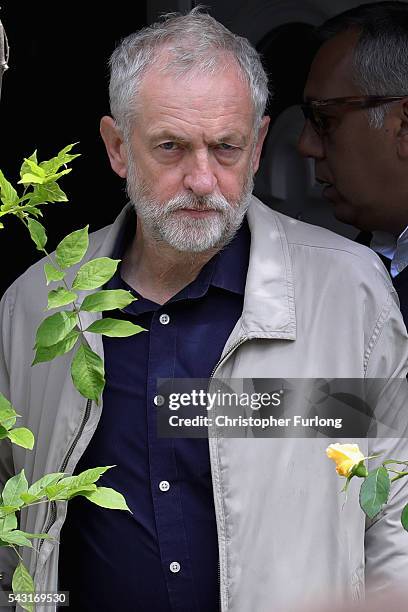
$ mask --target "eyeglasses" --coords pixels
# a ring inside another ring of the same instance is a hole
[[[319,136],[324,136],[334,129],[341,118],[345,113],[351,110],[355,110],[372,108],[403,99],[408,97],[408,94],[396,96],[356,96],[342,97],[327,99],[313,99],[301,105],[305,119],[310,121],[312,126]]]

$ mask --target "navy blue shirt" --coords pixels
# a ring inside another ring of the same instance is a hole
[[[157,434],[156,407],[153,402],[158,378],[209,378],[229,335],[241,313],[249,254],[250,234],[246,221],[231,243],[205,265],[196,279],[162,306],[140,296],[122,280],[119,269],[106,288],[125,288],[139,298],[126,308],[106,315],[129,320],[149,330],[128,338],[103,338],[105,355],[106,385],[103,396],[103,410],[99,425],[75,472],[102,465],[117,465],[102,476],[97,484],[114,488],[124,495],[132,513],[99,508],[79,496],[69,502],[67,520],[61,533],[60,546],[59,589],[70,591],[71,607],[82,611],[177,612],[217,612],[219,607],[218,544],[207,439],[160,438]],[[114,257],[122,255],[135,230],[135,217],[130,213],[124,236],[119,239]]]

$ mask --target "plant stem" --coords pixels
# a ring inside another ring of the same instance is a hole
[[[405,477],[403,476],[408,476],[408,471],[406,472],[397,472],[397,476],[394,477],[390,479],[390,482],[393,482],[399,479]]]
[[[22,563],[23,563],[23,559],[21,555],[19,553],[16,547],[14,546],[16,545],[11,544],[11,549],[12,547],[19,558]]]

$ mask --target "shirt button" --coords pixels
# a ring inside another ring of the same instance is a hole
[[[180,571],[181,567],[179,563],[177,562],[172,562],[170,565],[170,571],[173,573],[178,573]]]
[[[162,406],[164,403],[164,397],[162,395],[158,395],[154,397],[153,401],[156,406]]]
[[[170,318],[168,314],[162,314],[161,316],[160,314],[159,320],[163,325],[167,325],[170,321]]]
[[[159,489],[164,492],[168,491],[170,487],[170,485],[168,481],[164,480],[159,483]]]

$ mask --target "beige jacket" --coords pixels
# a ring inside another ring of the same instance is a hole
[[[346,506],[342,509],[344,497],[338,493],[342,485],[325,453],[327,439],[210,439],[210,452],[219,541],[222,612],[280,612],[323,596],[361,598],[367,581],[379,589],[408,574],[408,535],[399,524],[399,514],[408,497],[404,479],[394,484],[392,500],[383,514],[367,526],[358,504],[358,482],[352,481]],[[262,378],[299,377],[404,378],[408,367],[408,342],[395,291],[379,259],[368,249],[321,228],[305,224],[276,213],[254,198],[247,214],[252,238],[243,312],[225,346],[222,357],[213,374],[217,378],[257,377]],[[0,304],[0,391],[8,396],[37,440],[33,452],[0,444],[2,480],[24,467],[29,483],[52,471],[72,472],[97,427],[101,408],[83,399],[73,387],[69,372],[70,356],[65,355],[51,362],[30,367],[35,331],[43,317],[48,294],[43,275],[43,262],[36,263],[9,288]],[[58,543],[44,540],[38,556],[25,551],[24,556],[35,576],[38,591],[57,591]],[[48,512],[46,505],[36,505],[21,516],[21,528],[33,532],[47,531],[57,539],[66,514],[64,502]],[[113,225],[92,234],[88,258],[110,255],[126,214],[123,210]],[[408,458],[408,446],[405,439],[360,440],[364,454],[385,450],[388,456]],[[4,548],[0,550],[0,564],[5,589],[9,581],[14,560]],[[102,356],[102,339],[95,335],[89,337],[90,345]],[[85,327],[99,315],[82,313]]]

